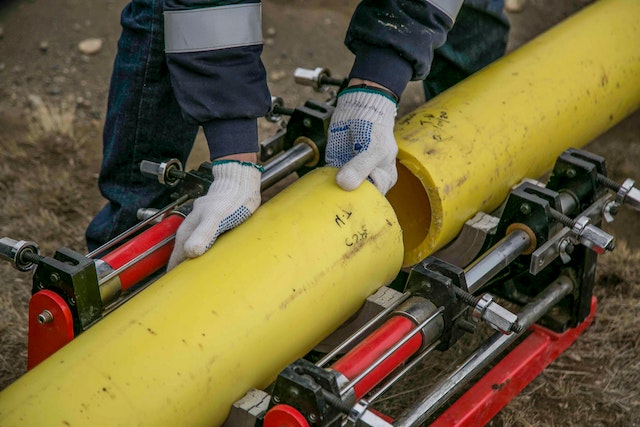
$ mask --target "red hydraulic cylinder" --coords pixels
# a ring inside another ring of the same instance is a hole
[[[399,315],[395,315],[389,319],[379,328],[331,366],[333,370],[338,371],[351,381],[361,374],[379,358],[400,341],[417,326],[409,318]],[[417,333],[401,346],[353,387],[358,400],[378,384],[399,366],[419,350],[423,340],[421,333]]]
[[[102,260],[115,270],[125,265],[138,256],[144,253],[163,241],[175,234],[184,217],[179,214],[172,214],[126,243],[104,256]],[[174,246],[174,240],[171,240],[145,257],[123,271],[118,275],[123,292],[135,285],[167,264]]]

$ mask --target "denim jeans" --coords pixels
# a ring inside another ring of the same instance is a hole
[[[139,165],[142,160],[161,161],[177,157],[185,164],[194,143],[198,128],[183,121],[180,109],[172,91],[164,51],[163,18],[163,0],[133,0],[122,10],[121,21],[122,30],[114,63],[108,99],[107,112],[103,134],[103,157],[99,179],[99,189],[108,202],[91,222],[86,232],[87,246],[91,251],[137,223],[136,213],[139,208],[165,206],[169,201],[170,190],[152,178],[143,176],[139,171]]]
[[[160,208],[169,203],[171,191],[153,179],[140,175],[139,165],[142,160],[161,161],[176,157],[185,164],[193,145],[198,128],[183,121],[181,112],[172,90],[164,53],[162,0],[133,0],[124,9],[121,16],[122,31],[113,68],[103,138],[103,158],[99,179],[99,189],[108,202],[90,223],[86,232],[87,245],[90,251],[105,243],[137,223],[136,213],[139,208]],[[502,0],[467,0],[445,45],[436,51],[431,72],[424,85],[428,98],[451,86],[500,56],[504,53],[508,23],[502,12]]]
[[[423,82],[426,100],[428,100],[474,73],[504,55],[506,48],[510,25],[503,10],[504,0],[465,0],[456,20],[455,24],[448,34],[446,44],[435,50],[430,73]]]

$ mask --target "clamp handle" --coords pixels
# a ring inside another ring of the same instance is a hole
[[[41,259],[39,246],[35,243],[31,241],[26,241],[22,240],[18,241],[12,239],[8,237],[0,238],[0,258],[10,262],[15,269],[26,272],[28,271]]]

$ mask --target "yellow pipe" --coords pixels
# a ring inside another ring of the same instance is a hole
[[[0,425],[218,425],[225,417],[231,403],[251,387],[264,387],[284,365],[304,353],[357,309],[366,296],[393,277],[402,263],[403,251],[399,228],[392,210],[369,183],[355,192],[342,192],[333,184],[334,172],[322,169],[303,178],[259,210],[247,223],[225,236],[204,256],[180,266],[0,393]],[[466,219],[479,210],[490,211],[503,200],[510,186],[526,176],[541,176],[565,147],[583,145],[639,107],[640,52],[635,48],[639,35],[640,2],[636,0],[601,0],[573,18],[424,106],[399,123],[396,134],[400,147],[400,180],[388,197],[401,220],[407,251],[404,264],[413,264],[453,238]],[[364,242],[353,240],[366,234]]]
[[[311,173],[267,203],[243,226],[225,235],[203,256],[180,265],[0,393],[0,426],[217,426],[224,421],[232,404],[251,388],[265,388],[285,366],[303,355],[356,311],[368,295],[392,280],[400,269],[403,250],[400,227],[388,202],[372,185],[366,184],[354,193],[344,192],[335,185],[335,169],[323,169]]]
[[[395,133],[399,148],[399,182],[387,195],[403,228],[405,244],[404,266],[415,264],[452,240],[459,232],[465,222],[479,211],[491,212],[503,202],[512,186],[525,177],[539,178],[549,171],[558,155],[568,147],[581,147],[640,107],[640,0],[600,0],[453,88],[445,92],[399,121]]]

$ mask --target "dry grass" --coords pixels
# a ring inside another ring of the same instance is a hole
[[[91,216],[101,202],[94,179],[98,150],[88,145],[86,141],[97,138],[97,129],[78,129],[74,124],[75,105],[70,98],[57,105],[45,105],[39,97],[30,96],[31,106],[24,116],[17,118],[11,123],[4,123],[0,129],[11,129],[13,133],[0,136],[3,148],[0,152],[0,190],[6,202],[0,205],[0,236],[21,240],[32,240],[40,244],[43,255],[52,255],[57,248],[64,246],[80,251],[84,250],[84,230]],[[0,389],[11,383],[26,371],[27,322],[28,304],[31,293],[31,278],[29,274],[17,271],[3,261],[0,265],[1,282],[0,290]]]

